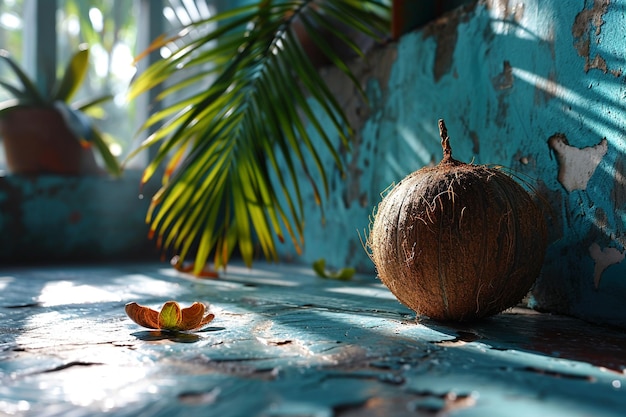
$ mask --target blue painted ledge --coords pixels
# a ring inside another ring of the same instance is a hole
[[[626,334],[565,317],[516,309],[472,325],[456,326],[415,319],[373,276],[359,276],[347,283],[316,278],[309,267],[257,264],[253,270],[232,264],[220,280],[201,280],[177,272],[163,264],[120,264],[112,266],[71,266],[6,268],[0,272],[0,414],[20,416],[239,416],[310,416],[314,417],[405,416],[623,416],[626,384]],[[157,308],[172,298],[185,306],[197,300],[208,303],[216,318],[204,329],[195,333],[169,333],[142,329],[124,315],[124,305],[131,301]]]
[[[140,171],[127,170],[119,180],[104,176],[24,176],[14,175],[0,176],[0,264],[44,262],[75,262],[156,258],[155,244],[147,239],[148,229],[144,221],[151,193],[147,193],[148,198],[140,198]]]

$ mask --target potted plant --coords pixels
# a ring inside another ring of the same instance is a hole
[[[359,44],[346,34],[346,29],[380,40],[389,32],[389,5],[383,0],[329,0],[286,2],[263,0],[219,13],[208,18],[186,24],[176,34],[160,36],[142,56],[169,45],[172,54],[155,62],[135,79],[130,92],[131,99],[156,87],[164,87],[155,100],[163,106],[147,120],[143,128],[154,131],[130,157],[144,149],[159,145],[144,173],[143,183],[163,167],[163,185],[153,198],[147,217],[153,235],[161,247],[177,256],[179,267],[186,259],[193,258],[193,273],[201,273],[212,256],[214,268],[225,267],[236,248],[246,264],[251,265],[257,246],[268,259],[277,259],[276,242],[289,237],[298,251],[302,247],[304,221],[301,188],[303,178],[309,181],[318,204],[328,188],[327,173],[321,162],[320,151],[330,152],[339,171],[344,169],[339,147],[349,148],[351,132],[347,117],[316,68],[317,58],[312,59],[306,51],[321,52],[329,63],[341,69],[357,87],[361,87],[342,56],[334,46],[338,42],[356,54],[362,54]],[[318,111],[330,122],[326,126],[320,123]],[[319,142],[314,140],[310,130],[321,138]]]
[[[15,76],[17,83],[6,80],[0,80],[0,85],[12,97],[0,103],[0,136],[3,141],[7,163],[10,172],[17,174],[37,174],[46,173],[76,175],[89,174],[98,174],[103,172],[96,162],[92,147],[98,149],[108,173],[118,176],[121,172],[121,167],[88,113],[98,109],[98,105],[112,97],[107,95],[80,102],[70,102],[84,80],[88,67],[89,50],[85,46],[81,46],[71,59],[62,75],[49,91],[40,91],[35,83],[5,50],[0,50],[0,61],[4,62]]]

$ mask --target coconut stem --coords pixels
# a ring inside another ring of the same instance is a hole
[[[441,139],[441,143],[443,151],[443,158],[442,162],[453,160],[452,155],[452,150],[450,145],[449,140],[447,129],[445,123],[443,119],[439,119],[438,122],[439,130]]]

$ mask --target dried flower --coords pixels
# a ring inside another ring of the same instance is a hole
[[[185,331],[198,329],[212,321],[215,316],[210,313],[205,314],[206,306],[199,302],[195,302],[189,307],[181,309],[180,305],[175,301],[167,301],[162,307],[160,312],[145,306],[142,306],[134,302],[126,304],[125,309],[127,315],[136,323],[146,328],[176,331]]]

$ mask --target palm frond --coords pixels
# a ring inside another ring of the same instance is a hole
[[[90,97],[86,99],[76,101],[71,104],[73,109],[85,112],[89,110],[113,99],[114,98],[112,94],[106,94],[106,95],[95,97]]]
[[[29,96],[36,103],[44,104],[47,102],[29,77],[11,57],[9,53],[5,50],[0,50],[0,60],[6,62],[10,67],[14,74],[15,73],[23,87],[22,90],[8,88],[9,92],[14,92],[19,91],[21,95]],[[3,82],[3,86],[7,88],[8,84]]]
[[[375,0],[264,1],[238,8],[186,26],[175,36],[162,36],[152,48],[174,38],[180,45],[169,57],[155,63],[136,79],[131,89],[131,96],[135,97],[159,85],[175,75],[178,82],[163,89],[157,100],[169,104],[148,119],[143,128],[159,127],[135,152],[158,145],[158,149],[144,172],[144,183],[164,165],[163,185],[154,197],[146,219],[154,235],[164,251],[172,250],[182,260],[194,256],[194,272],[199,273],[212,256],[216,268],[226,266],[234,250],[238,250],[246,264],[251,265],[258,247],[266,258],[277,259],[276,239],[282,242],[288,235],[297,251],[302,249],[304,220],[302,181],[306,179],[319,203],[329,190],[327,174],[320,151],[329,152],[339,172],[343,172],[343,163],[336,139],[347,149],[351,132],[347,118],[338,102],[305,53],[293,26],[301,24],[319,49],[360,88],[357,80],[344,60],[318,31],[323,30],[357,53],[361,53],[358,46],[328,21],[376,37],[386,33],[389,25],[387,3]],[[184,88],[191,88],[200,84],[207,85],[183,97],[172,100]],[[315,113],[319,108],[331,122],[331,126],[322,126]],[[188,34],[216,23],[216,28],[193,38]],[[321,142],[311,137],[310,129],[321,138]]]
[[[107,170],[112,176],[117,177],[122,176],[122,169],[119,163],[114,155],[112,154],[108,144],[105,140],[102,133],[94,126],[91,126],[91,131],[90,135],[92,139],[92,143],[95,145],[99,152],[102,157],[104,163]]]
[[[54,86],[54,90],[52,94],[52,101],[58,101],[69,102],[82,84],[88,71],[89,55],[89,50],[85,45],[81,45],[78,52],[73,55],[63,73],[63,76],[58,83]]]

